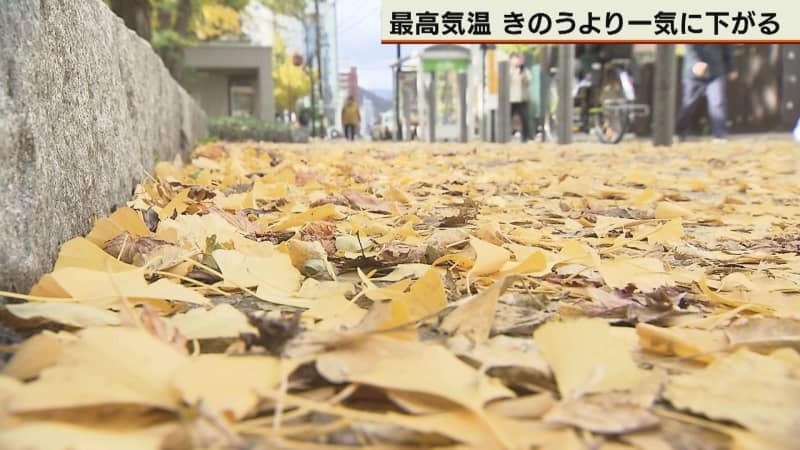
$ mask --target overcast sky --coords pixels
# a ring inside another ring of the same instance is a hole
[[[380,0],[335,0],[337,9],[338,48],[339,56],[339,72],[346,72],[350,66],[357,66],[359,85],[368,89],[391,89],[393,84],[392,77],[392,72],[389,67],[396,59],[396,47],[392,45],[380,45]],[[409,50],[405,48],[402,55],[406,55]]]

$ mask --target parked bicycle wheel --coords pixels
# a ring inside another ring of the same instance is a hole
[[[621,141],[628,129],[629,125],[628,115],[624,108],[603,105],[605,106],[598,107],[599,111],[593,115],[594,119],[594,131],[599,140],[604,143],[611,144],[615,144]]]
[[[595,107],[593,113],[593,120],[594,132],[601,142],[609,144],[615,144],[621,141],[630,126],[630,122],[627,105],[629,103],[626,97],[621,80],[617,71],[613,70],[607,72],[604,78],[602,88],[599,99],[599,106]]]

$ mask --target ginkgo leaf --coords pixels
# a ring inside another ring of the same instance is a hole
[[[643,291],[651,291],[660,287],[673,285],[672,279],[666,271],[662,262],[655,258],[640,258],[618,257],[612,260],[603,260],[599,267],[599,271],[607,285],[613,288],[625,288],[628,284],[632,284]]]
[[[342,327],[352,328],[359,323],[364,317],[367,311],[345,298],[340,294],[322,297],[315,300],[311,305],[302,315],[321,320],[317,328],[322,330],[327,329],[336,329]]]
[[[136,266],[122,262],[107,253],[89,240],[85,238],[77,237],[63,244],[58,257],[54,266],[54,270],[72,267],[89,269],[96,271],[103,271],[120,272],[133,270],[137,270]]]
[[[414,263],[410,264],[399,264],[393,271],[386,275],[381,277],[373,278],[373,281],[380,281],[395,282],[409,277],[418,278],[422,277],[427,272],[431,269],[431,265],[418,263]]]
[[[38,379],[26,384],[7,400],[7,410],[14,412],[25,412],[72,408],[95,405],[128,404],[174,409],[179,405],[178,399],[170,387],[170,381],[175,370],[185,360],[185,356],[166,343],[139,329],[116,327],[93,327],[78,332],[78,341],[65,343],[56,359],[56,364],[42,371]]]
[[[182,335],[188,339],[230,338],[237,337],[242,333],[255,333],[256,329],[249,323],[247,318],[244,314],[228,304],[220,304],[209,310],[197,308],[181,314],[176,314],[168,320],[179,330]]]
[[[747,351],[741,350],[729,356],[718,359],[706,368],[698,372],[671,376],[663,396],[676,407],[705,415],[714,419],[722,419],[735,421],[749,430],[774,436],[796,439],[797,426],[800,422],[800,411],[797,407],[800,402],[800,380],[790,376],[791,367],[781,360]]]
[[[189,244],[201,250],[205,250],[205,246],[206,238],[213,235],[218,243],[233,242],[242,235],[235,227],[218,214],[207,214],[205,215],[179,215],[174,219],[170,219],[162,220],[159,224],[159,233],[169,230],[175,230],[179,241]]]
[[[544,271],[548,266],[547,259],[544,253],[538,250],[533,252],[521,262],[514,264],[506,263],[501,272],[502,275],[513,274],[521,274],[519,275]]]
[[[646,188],[637,195],[633,200],[633,204],[638,205],[642,205],[650,203],[659,199],[659,195],[654,192],[651,188]]]
[[[468,270],[475,266],[472,260],[466,256],[461,254],[448,254],[450,255],[445,255],[438,258],[432,263],[433,266],[437,266],[449,262],[453,262],[458,267],[464,270]]]
[[[175,214],[181,214],[186,211],[188,206],[190,189],[183,189],[170,200],[170,202],[162,208],[159,213],[159,219],[164,220],[170,218]]]
[[[527,338],[515,338],[503,335],[499,335],[491,338],[484,343],[476,345],[463,336],[452,337],[448,342],[448,347],[458,354],[480,363],[482,368],[486,370],[495,367],[514,367],[527,369],[547,377],[551,374],[548,364],[541,355],[533,341]]]
[[[203,354],[191,358],[175,369],[170,383],[180,394],[181,398],[188,404],[196,404],[201,401],[211,410],[225,415],[232,419],[239,419],[254,411],[261,398],[259,392],[276,388],[281,381],[281,361],[268,356],[230,356],[218,354]],[[287,374],[291,371],[287,366]]]
[[[508,399],[503,399],[491,402],[486,407],[488,412],[498,415],[511,418],[537,418],[542,416],[556,404],[556,400],[550,392],[544,392],[535,394]]]
[[[470,244],[476,252],[476,258],[474,263],[468,274],[472,276],[478,276],[491,274],[499,271],[510,258],[511,254],[503,248],[477,238],[470,238]]]
[[[489,337],[497,308],[498,298],[516,279],[515,275],[510,275],[495,283],[489,288],[465,301],[446,316],[440,325],[441,330],[451,334],[463,335],[476,345],[485,342]]]
[[[0,447],[6,450],[106,450],[110,449],[121,450],[161,450],[165,437],[158,434],[145,431],[108,431],[65,423],[43,422],[26,422],[0,430]]]
[[[670,243],[681,240],[686,235],[682,225],[682,221],[679,219],[673,219],[666,223],[647,235],[647,239],[649,244]]]
[[[269,256],[249,256],[235,250],[215,250],[212,254],[225,280],[236,287],[246,287],[265,286],[286,293],[292,293],[297,291],[303,278],[299,271],[292,265],[289,255],[279,252],[275,252]]]
[[[407,304],[412,321],[418,319],[440,310],[446,306],[447,302],[447,295],[439,273],[436,269],[431,268],[425,274],[412,284],[408,292],[395,297],[393,301],[403,301]]]
[[[320,356],[316,362],[317,370],[328,380],[339,383],[349,381],[387,388],[423,393],[443,398],[474,410],[479,410],[488,400],[513,396],[512,392],[493,380],[481,375],[444,348],[439,346],[375,336],[360,340],[347,347]],[[426,367],[425,371],[418,370],[419,367]]]
[[[53,272],[44,276],[31,290],[31,294],[48,297],[70,297],[81,303],[102,307],[107,307],[116,303],[123,297],[133,301],[140,299],[152,299],[178,301],[196,304],[205,304],[209,301],[202,295],[193,290],[166,279],[161,279],[149,285],[145,280],[143,271],[139,269],[132,271],[110,273],[72,267],[67,267]]]
[[[554,373],[558,388],[563,398],[575,398],[587,393],[595,393],[619,390],[629,390],[641,384],[647,376],[647,372],[638,368],[632,359],[630,342],[617,333],[603,319],[581,319],[567,322],[549,321],[534,332],[534,341],[549,364]]]
[[[580,264],[589,267],[598,267],[600,264],[600,258],[596,250],[593,249],[574,240],[568,240],[563,243],[560,251],[556,256],[557,264]]]
[[[544,422],[570,425],[596,433],[607,434],[620,434],[650,428],[660,423],[659,419],[655,414],[644,407],[631,402],[627,402],[624,396],[601,394],[596,394],[578,399],[570,399],[558,403],[548,411],[544,418]]]
[[[727,349],[729,344],[724,332],[720,330],[705,330],[673,327],[665,328],[639,322],[636,327],[636,331],[639,337],[641,347],[650,352],[673,356],[680,356],[703,362],[709,362],[715,359],[719,351]]]
[[[89,305],[69,303],[58,303],[52,302],[34,303],[30,303],[6,305],[6,309],[15,316],[23,319],[42,318],[46,319],[50,321],[74,327],[84,327],[93,326],[116,325],[120,325],[120,317],[115,313],[104,309]]]
[[[3,374],[23,381],[37,377],[42,370],[56,364],[63,348],[67,343],[75,341],[77,337],[64,331],[56,333],[46,330],[37,334],[23,342],[3,369]]]
[[[601,216],[597,216],[594,228],[595,234],[599,237],[606,237],[609,232],[613,230],[629,228],[638,223],[638,221],[632,219],[613,217]]]
[[[91,232],[85,238],[95,245],[100,247],[110,240],[122,233],[127,232],[133,236],[150,236],[153,234],[146,225],[138,212],[128,207],[121,207],[108,217],[97,219]]]
[[[408,195],[400,189],[394,186],[390,186],[390,187],[383,196],[388,200],[396,201],[407,204],[411,202]]]
[[[326,220],[328,219],[341,217],[334,204],[327,204],[307,210],[306,212],[295,214],[287,218],[270,228],[274,231],[281,231],[303,225],[309,222]]]
[[[755,350],[763,350],[772,348],[789,347],[800,348],[800,320],[787,318],[753,317],[740,319],[729,326],[725,331],[732,347],[738,347],[745,346]]]
[[[655,211],[655,219],[672,219],[690,216],[692,212],[683,206],[670,202],[662,201],[657,204]]]

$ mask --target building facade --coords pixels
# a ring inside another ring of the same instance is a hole
[[[273,120],[275,115],[272,70],[272,48],[267,46],[259,46],[246,43],[203,43],[185,50],[185,66],[190,70],[184,83],[185,87],[210,116],[237,116],[254,117],[264,120]]]

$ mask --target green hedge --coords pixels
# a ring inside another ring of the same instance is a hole
[[[222,117],[211,117],[208,121],[208,131],[210,136],[219,140],[234,141],[244,141],[249,140],[279,142],[292,142],[292,134],[289,126],[279,123],[262,121],[257,119],[251,118],[231,117],[226,116]]]

